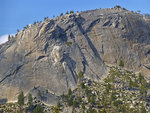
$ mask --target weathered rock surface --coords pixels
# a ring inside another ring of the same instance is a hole
[[[149,19],[145,19],[142,15],[120,8],[113,8],[111,9],[100,9],[82,12],[75,14],[70,14],[53,19],[48,19],[45,21],[34,25],[27,28],[22,31],[18,32],[15,38],[11,40],[0,46],[0,99],[7,98],[9,102],[12,101],[16,101],[19,91],[23,90],[26,94],[31,91],[35,87],[42,87],[53,93],[57,96],[67,92],[69,88],[76,89],[77,81],[77,75],[79,71],[83,71],[85,77],[95,80],[100,80],[102,76],[106,75],[107,71],[107,65],[117,65],[121,58],[124,62],[125,67],[136,72],[140,71],[146,76],[150,76],[150,23]],[[65,43],[72,42],[72,44],[68,45]]]

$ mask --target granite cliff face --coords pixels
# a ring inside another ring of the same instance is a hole
[[[41,87],[48,91],[48,93],[57,96],[67,92],[69,88],[75,89],[77,84],[77,76],[80,70],[84,73],[84,77],[94,80],[99,80],[107,74],[108,70],[107,65],[118,65],[119,61],[123,60],[125,68],[129,69],[135,72],[141,72],[146,76],[150,77],[150,20],[139,14],[120,8],[114,8],[110,9],[100,9],[82,12],[74,14],[67,14],[63,16],[53,19],[47,19],[43,22],[30,26],[22,31],[18,32],[15,38],[11,40],[0,46],[0,99],[7,98],[9,102],[12,101],[16,101],[18,93],[22,90],[26,93],[31,92],[38,87]]]

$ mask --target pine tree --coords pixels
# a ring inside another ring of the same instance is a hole
[[[11,40],[11,36],[9,34],[8,36],[8,40]]]
[[[61,13],[60,16],[63,16],[63,13]]]
[[[69,88],[68,93],[69,96],[72,95],[72,91],[71,88]]]
[[[33,105],[33,99],[31,94],[29,94],[28,97],[28,105],[29,109],[32,109]]]
[[[42,95],[40,90],[38,90],[38,94],[37,94],[40,99],[41,99]]]
[[[74,12],[75,11],[70,11],[70,14],[73,14]]]
[[[34,108],[33,113],[43,113],[43,108],[39,105],[37,105],[35,109]]]
[[[24,104],[24,94],[22,90],[21,92],[18,96],[18,103],[20,108],[20,112],[22,112],[22,107]]]
[[[123,60],[120,60],[119,65],[120,67],[124,67],[124,63]]]
[[[58,100],[57,104],[57,108],[60,109],[61,104],[60,103]]]
[[[67,10],[66,14],[69,14]]]

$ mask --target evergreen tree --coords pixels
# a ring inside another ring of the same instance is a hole
[[[17,33],[18,32],[21,30],[17,29]]]
[[[8,40],[11,40],[11,36],[9,34],[8,36]]]
[[[77,107],[77,103],[75,99],[73,102],[73,107],[76,108]]]
[[[129,88],[132,88],[132,83],[133,85],[131,77],[129,80]]]
[[[95,103],[94,99],[94,95],[92,93],[90,100],[91,104],[94,104]]]
[[[43,113],[43,108],[39,105],[37,105],[35,109],[34,108],[33,113]]]
[[[72,95],[72,91],[71,88],[69,88],[68,93],[69,96]]]
[[[60,113],[58,107],[54,107],[54,113]]]
[[[20,108],[20,112],[22,112],[22,107],[24,104],[24,94],[22,90],[21,92],[18,96],[18,103]]]
[[[38,92],[37,96],[41,99],[42,95],[40,90],[38,90]]]
[[[28,97],[28,105],[29,109],[32,109],[33,105],[33,99],[31,94],[29,94]]]
[[[141,110],[140,109],[141,113],[146,113],[146,110],[143,104],[142,103]]]
[[[75,11],[70,11],[70,14],[73,14],[74,12]]]
[[[139,83],[142,83],[142,81],[144,78],[140,72],[138,75],[138,79]]]
[[[60,16],[63,16],[63,13],[61,13]]]
[[[61,103],[60,105],[60,101],[58,101],[57,104],[57,108],[60,109]]]
[[[67,10],[66,14],[69,14]]]
[[[120,60],[119,65],[120,67],[124,67],[124,63],[123,60]]]

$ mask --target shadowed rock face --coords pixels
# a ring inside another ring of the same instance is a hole
[[[17,33],[16,38],[11,40],[0,46],[0,98],[6,98],[10,101],[15,101],[20,90],[24,90],[25,94],[31,91],[35,87],[42,87],[53,93],[57,96],[67,92],[69,88],[75,89],[77,84],[77,75],[79,71],[83,71],[85,77],[89,78],[93,80],[99,80],[106,75],[107,71],[107,65],[117,65],[121,58],[124,62],[125,67],[136,72],[140,71],[146,76],[150,76],[150,23],[149,19],[145,19],[142,15],[125,10],[112,8],[113,9],[101,9],[83,12],[75,14],[71,14],[59,17],[55,19],[50,19],[23,30]],[[66,42],[73,42],[67,46]]]

